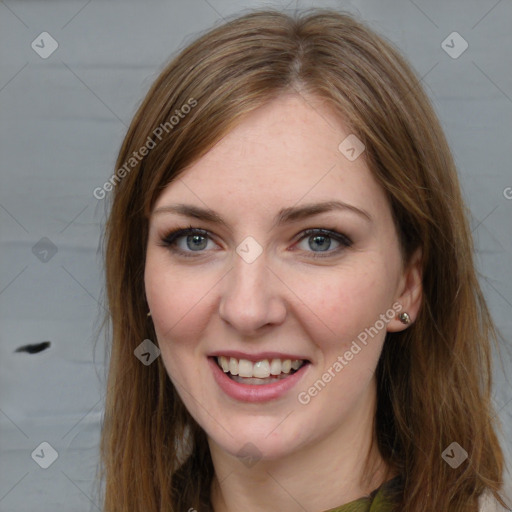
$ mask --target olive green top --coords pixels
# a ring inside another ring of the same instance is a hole
[[[392,512],[393,508],[392,504],[386,494],[386,491],[393,489],[400,484],[400,477],[398,476],[386,482],[367,496],[324,512]]]

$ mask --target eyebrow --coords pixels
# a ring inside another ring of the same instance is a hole
[[[318,203],[313,203],[298,207],[289,207],[280,210],[273,225],[273,227],[302,220],[306,218],[335,210],[339,210],[353,212],[371,223],[373,219],[370,214],[366,211],[349,204],[337,200]],[[213,210],[192,205],[182,204],[174,204],[161,207],[154,210],[153,214],[175,213],[181,215],[207,221],[227,227],[229,227],[225,220]]]

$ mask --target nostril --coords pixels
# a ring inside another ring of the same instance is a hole
[[[44,342],[33,344],[29,344],[19,347],[14,351],[16,352],[26,352],[32,354],[38,353],[50,347],[51,343],[50,341],[44,341]]]

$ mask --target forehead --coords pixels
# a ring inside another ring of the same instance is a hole
[[[228,209],[230,204],[240,204],[256,212],[259,208],[274,210],[278,207],[293,205],[300,201],[307,202],[331,200],[340,200],[357,204],[366,209],[374,208],[376,214],[380,208],[388,208],[384,193],[374,179],[364,159],[364,153],[351,162],[338,147],[351,134],[339,117],[319,98],[294,94],[280,96],[249,114],[208,152],[180,175],[180,179],[173,182],[165,189],[155,204],[155,208],[174,200],[188,199],[196,203],[201,202],[212,208]]]

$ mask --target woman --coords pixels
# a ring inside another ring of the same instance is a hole
[[[332,11],[316,11],[292,18],[275,11],[248,14],[210,31],[182,51],[161,73],[134,118],[122,146],[112,182],[113,201],[106,232],[106,276],[113,335],[102,446],[105,483],[105,511],[260,510],[300,511],[458,511],[497,510],[504,469],[491,403],[491,343],[497,336],[475,274],[470,233],[453,160],[436,116],[415,75],[394,47],[350,16]]]

